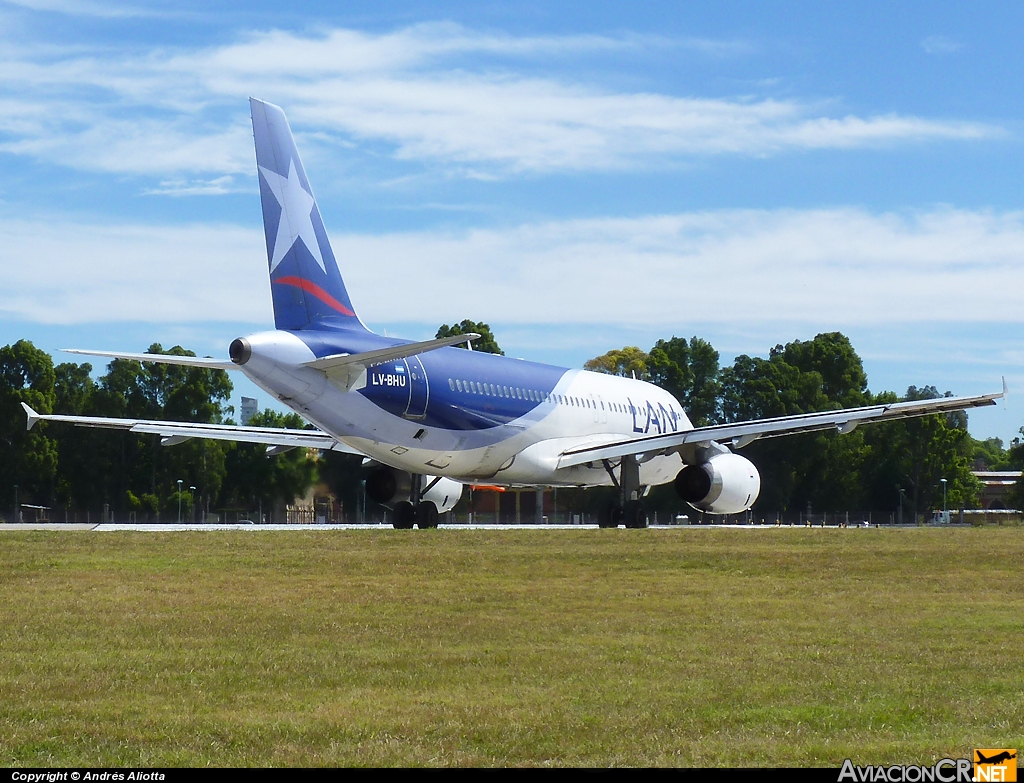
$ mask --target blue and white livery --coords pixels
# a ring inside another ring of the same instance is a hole
[[[617,486],[620,499],[606,510],[602,525],[646,526],[642,499],[648,486],[673,482],[682,499],[709,513],[735,513],[749,509],[761,489],[758,472],[749,460],[733,452],[757,438],[826,429],[850,432],[859,424],[994,404],[1002,394],[881,405],[694,429],[677,399],[663,390],[642,381],[524,361],[452,347],[479,335],[414,342],[376,335],[361,322],[349,296],[284,112],[277,106],[251,98],[251,110],[276,329],[233,340],[229,360],[87,351],[76,353],[242,371],[253,382],[319,428],[309,431],[37,414],[26,406],[29,427],[44,419],[159,434],[168,445],[193,437],[265,443],[273,453],[301,446],[358,453],[368,458],[367,492],[372,498],[393,508],[396,527],[436,527],[438,514],[455,506],[466,483],[482,482],[507,486]]]

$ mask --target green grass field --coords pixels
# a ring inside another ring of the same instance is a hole
[[[838,765],[848,756],[856,763],[921,763],[968,754],[973,747],[1024,747],[1024,587],[1020,575],[1024,541],[1022,529],[783,530],[369,531],[190,533],[4,532],[0,537],[0,750],[5,765]]]

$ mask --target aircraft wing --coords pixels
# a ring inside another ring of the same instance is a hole
[[[695,443],[701,444],[713,441],[730,441],[733,448],[742,448],[757,439],[817,431],[835,429],[845,435],[861,424],[882,422],[993,405],[1006,394],[1005,381],[1003,393],[964,397],[952,397],[882,404],[857,408],[801,414],[747,422],[707,426],[681,432],[652,435],[595,446],[571,448],[563,452],[558,461],[559,468],[630,455],[644,455],[655,456],[669,453],[686,444]]]
[[[309,447],[346,453],[363,455],[327,433],[317,430],[305,430],[146,420],[49,414],[40,414],[23,402],[22,406],[27,415],[27,428],[31,429],[39,421],[65,422],[78,426],[118,430],[160,435],[162,445],[173,445],[194,438],[265,444],[270,452],[277,453],[296,447]]]
[[[158,363],[184,366],[199,367],[209,369],[236,370],[241,368],[230,361],[223,361],[210,358],[159,354],[101,351],[78,349],[61,349],[62,352],[81,355],[98,356],[117,359],[132,360],[142,362]]]

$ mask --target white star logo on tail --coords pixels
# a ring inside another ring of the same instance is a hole
[[[298,238],[301,238],[305,246],[317,261],[321,269],[326,272],[325,265],[312,223],[311,216],[316,200],[301,185],[292,159],[287,179],[266,167],[259,167],[282,209],[269,270],[273,272]]]

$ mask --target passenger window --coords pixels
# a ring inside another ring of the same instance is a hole
[[[461,380],[457,380],[456,382],[458,390],[458,391],[462,392],[463,390],[462,384]]]
[[[448,381],[450,388],[453,392],[456,388],[454,382],[450,377]]]

